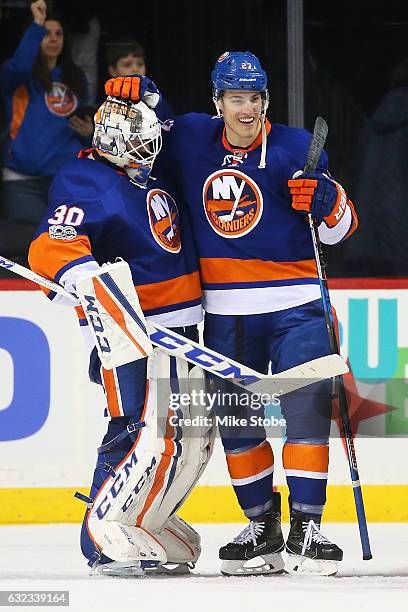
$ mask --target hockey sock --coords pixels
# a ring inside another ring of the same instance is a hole
[[[239,503],[245,514],[250,519],[266,512],[272,507],[272,484],[274,464],[273,452],[269,442],[265,440],[254,448],[238,449],[234,452],[229,450],[226,454],[227,464],[233,487]]]
[[[328,442],[322,439],[318,440],[303,439],[301,440],[288,440],[285,444],[283,450],[283,462],[293,510],[299,511],[311,516],[315,522],[320,522],[320,518],[323,511],[326,498],[326,491],[328,470],[329,452]]]

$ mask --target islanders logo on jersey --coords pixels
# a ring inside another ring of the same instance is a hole
[[[45,93],[45,103],[48,109],[52,114],[63,117],[66,117],[75,111],[78,105],[78,100],[76,96],[65,84],[57,82],[53,82],[51,91]]]
[[[180,224],[178,208],[174,199],[166,192],[160,189],[153,189],[148,192],[146,200],[150,227],[154,238],[161,247],[169,252],[176,253],[180,252],[181,247]]]
[[[261,218],[263,209],[263,200],[261,192],[258,186],[250,177],[235,169],[217,170],[206,179],[203,189],[203,205],[208,222],[216,233],[227,238],[237,238],[243,236],[253,230]]]

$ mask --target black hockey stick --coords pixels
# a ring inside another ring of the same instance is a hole
[[[336,383],[343,433],[346,443],[348,460],[352,483],[357,516],[364,561],[372,558],[363,499],[358,470],[355,450],[349,415],[347,397],[345,391],[343,376],[336,377]],[[322,299],[331,352],[339,354],[340,353],[336,335],[326,273],[326,265],[322,251],[317,224],[310,213],[308,219],[311,231]],[[312,139],[308,153],[304,173],[312,173],[316,170],[328,133],[328,125],[322,117],[317,117],[315,123]]]

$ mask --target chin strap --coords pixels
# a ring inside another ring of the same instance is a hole
[[[260,162],[257,168],[264,169],[266,166],[266,148],[267,144],[266,123],[266,117],[265,113],[269,103],[269,99],[267,96],[265,103],[260,119],[261,123],[261,135],[262,133],[261,150]],[[213,99],[216,108],[217,114],[214,118],[222,118],[222,113],[220,109],[216,99]]]
[[[263,169],[266,167],[266,151],[267,137],[265,123],[265,115],[266,114],[262,113],[261,120],[261,128],[262,138],[261,151],[260,162],[258,166],[258,168]]]

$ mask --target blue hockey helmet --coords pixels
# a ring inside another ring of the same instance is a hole
[[[243,52],[231,52],[227,51],[219,57],[211,74],[214,101],[219,100],[221,92],[228,90],[239,90],[267,92],[267,76],[258,59],[255,55],[247,51]]]
[[[265,117],[269,102],[269,95],[267,87],[267,77],[266,73],[262,68],[258,58],[250,52],[231,52],[227,51],[219,57],[211,74],[213,89],[213,99],[216,109],[218,117],[222,117],[222,110],[220,105],[220,101],[223,91],[228,90],[236,90],[260,92],[263,101],[261,114],[262,146],[259,168],[266,168],[266,137]]]

